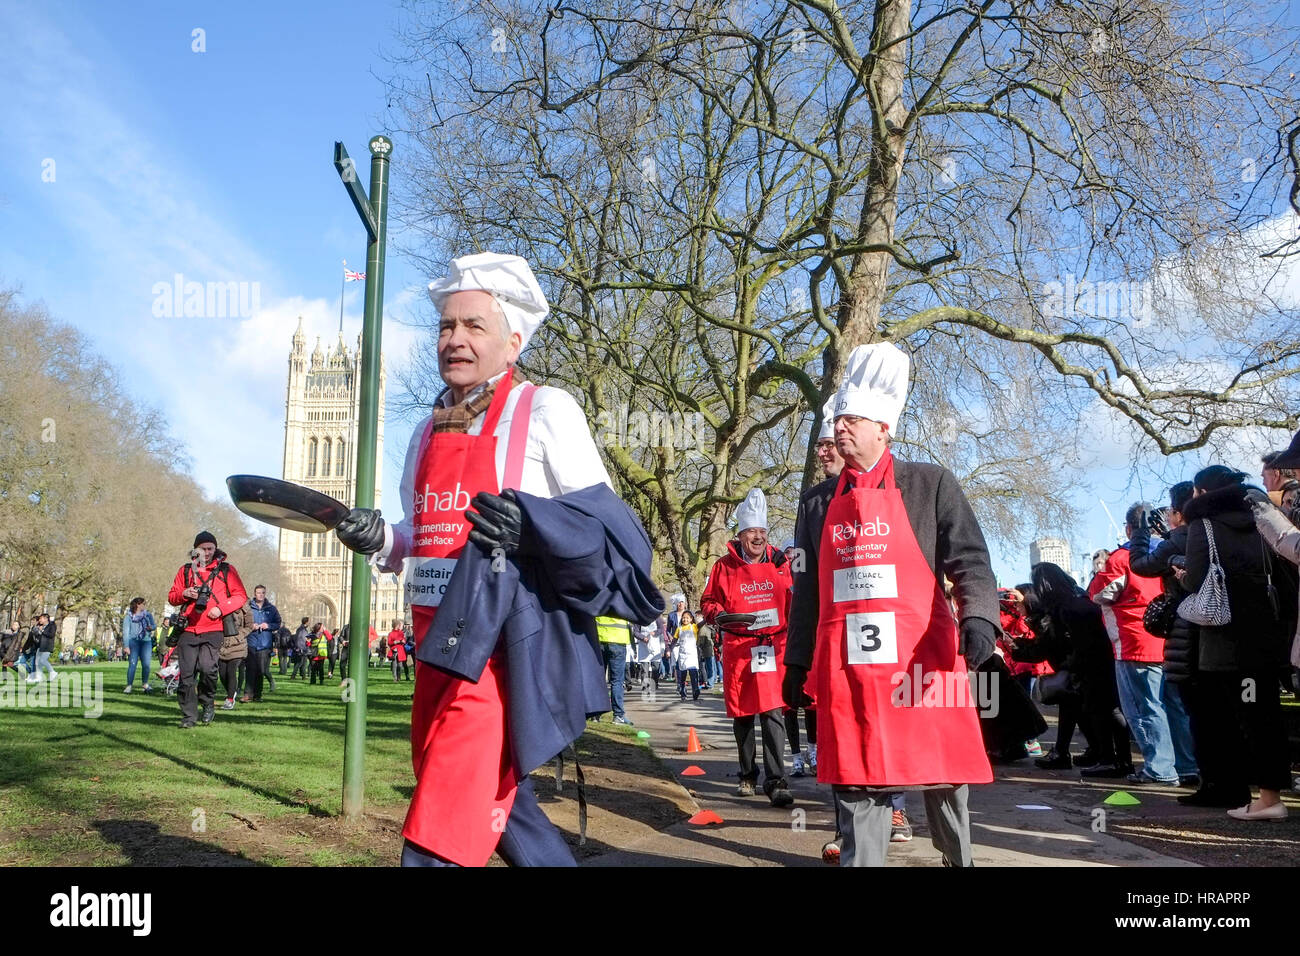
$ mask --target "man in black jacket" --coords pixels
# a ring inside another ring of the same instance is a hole
[[[982,531],[954,476],[942,466],[894,461],[888,447],[906,396],[909,359],[893,345],[861,346],[851,354],[835,405],[835,438],[849,474],[817,484],[801,497],[796,524],[796,546],[803,554],[802,570],[795,571],[786,656],[785,704],[794,708],[807,702],[802,688],[814,659],[835,661],[840,653],[846,666],[834,668],[852,681],[880,680],[876,662],[905,671],[906,662],[890,663],[877,638],[874,646],[850,639],[844,651],[817,648],[819,627],[837,603],[874,608],[900,624],[896,637],[898,651],[915,644],[930,660],[962,654],[971,673],[993,653],[999,618],[996,584]],[[897,790],[922,789],[933,841],[948,864],[971,866],[966,783],[992,780],[973,708],[961,720],[961,744],[933,761],[935,776],[923,783],[893,778],[891,769],[866,766],[882,783],[828,777],[826,747],[819,755],[819,779],[833,783],[843,844],[842,861],[849,865],[882,865],[893,822],[889,795]],[[897,488],[909,529],[871,522],[865,514],[856,519],[823,550],[823,529],[836,491],[847,477],[844,493],[887,491]],[[818,705],[819,737],[837,735],[865,740],[867,726],[880,739],[895,718],[888,707],[855,718],[865,726],[848,726],[853,707],[820,697],[833,680],[819,667]],[[895,619],[893,609],[924,594],[923,603],[930,604],[946,579],[952,582],[958,622],[950,647],[937,647],[948,639],[944,625],[933,616],[924,634],[909,633],[906,621],[917,619],[901,610]],[[819,567],[828,560],[845,564],[846,555],[863,549],[882,557],[871,570],[871,583],[851,576],[871,566],[865,562],[835,572],[835,595],[822,594]],[[935,708],[927,719],[956,726],[955,707],[946,714]],[[930,573],[911,564],[913,541]],[[841,575],[847,588],[855,595],[841,595]],[[874,610],[853,617],[875,618]]]

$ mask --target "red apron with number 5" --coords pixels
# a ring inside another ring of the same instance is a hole
[[[418,846],[462,866],[485,866],[498,842],[515,799],[517,780],[508,743],[508,709],[504,651],[498,646],[477,683],[463,680],[417,660],[410,735],[416,784],[402,834]],[[420,590],[410,595],[416,645],[428,634],[458,556],[467,543],[470,526],[464,514],[472,497],[479,492],[498,493],[495,432],[511,390],[513,369],[501,379],[487,411],[480,434],[436,433],[428,437],[415,471],[414,533],[406,580],[419,582]],[[518,487],[533,386],[525,385],[513,415],[507,456],[506,487]]]
[[[892,455],[888,450],[868,476],[845,466],[827,510],[819,551],[820,611],[814,665],[818,711],[818,782],[879,787],[928,784],[988,783],[992,778],[964,660],[957,654],[957,627],[942,589],[915,538],[900,492],[895,485]]]
[[[718,576],[717,587],[722,591],[724,611],[728,613],[757,613],[774,622],[767,626],[741,633],[719,631],[722,642],[722,665],[726,714],[732,718],[749,716],[784,707],[781,696],[791,580],[787,564],[776,565],[770,560],[777,551],[769,547],[768,560],[747,564],[738,552],[736,541],[728,544],[730,554],[715,565],[714,574]]]

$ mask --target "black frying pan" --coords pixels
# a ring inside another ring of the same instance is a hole
[[[288,481],[255,475],[231,475],[226,481],[232,501],[240,511],[258,520],[280,528],[307,533],[319,533],[331,530],[350,512],[348,506],[321,492]]]

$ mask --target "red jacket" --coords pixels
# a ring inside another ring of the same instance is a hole
[[[1035,640],[1035,636],[1023,617],[1016,613],[1000,608],[1000,625],[1005,635],[1020,645]],[[1047,662],[1030,663],[1015,661],[1007,643],[999,637],[997,644],[1002,649],[1004,661],[1013,676],[1023,673],[1028,673],[1034,676],[1042,676],[1054,672]]]
[[[405,632],[399,629],[395,629],[390,631],[387,637],[387,651],[389,659],[395,659],[400,663],[406,661],[407,657],[405,645]]]
[[[1103,569],[1094,576],[1087,590],[1088,596],[1102,607],[1103,619],[1110,638],[1115,659],[1129,662],[1162,663],[1164,658],[1164,639],[1151,635],[1143,625],[1143,617],[1148,604],[1163,591],[1161,578],[1146,578],[1131,574],[1129,545],[1125,544],[1112,552]]]
[[[219,551],[214,554],[213,562],[201,571],[204,580],[211,576],[212,595],[204,612],[195,612],[192,602],[181,595],[187,586],[199,587],[199,582],[194,580],[190,570],[190,579],[187,584],[187,572],[192,566],[187,563],[179,568],[168,594],[168,603],[186,610],[187,630],[199,634],[209,634],[214,632],[219,636],[223,629],[221,617],[211,618],[206,612],[214,606],[218,607],[222,616],[233,612],[243,606],[249,599],[241,579],[232,565],[227,564],[228,572],[224,574],[215,573],[218,566],[225,556]]]

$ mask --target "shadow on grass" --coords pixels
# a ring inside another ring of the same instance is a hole
[[[119,846],[131,865],[140,866],[258,866],[262,864],[212,844],[185,837],[173,836],[162,833],[158,825],[147,821],[112,819],[91,822],[105,841]]]
[[[289,808],[306,810],[313,817],[330,817],[335,816],[320,806],[257,786],[226,773],[206,767],[172,753],[161,750],[139,741],[130,740],[96,728],[89,728],[87,732],[97,734],[106,739],[114,741],[128,748],[147,752],[189,770],[204,774],[213,779],[232,787],[247,790]]]

